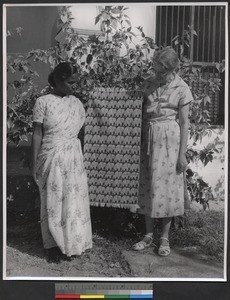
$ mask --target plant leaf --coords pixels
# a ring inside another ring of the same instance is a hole
[[[100,13],[97,17],[96,15],[95,21],[95,25],[100,21],[101,15]]]

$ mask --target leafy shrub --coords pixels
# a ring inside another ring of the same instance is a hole
[[[127,8],[123,6],[105,6],[95,19],[95,24],[101,23],[101,34],[90,36],[86,38],[80,37],[71,26],[72,17],[69,7],[65,6],[60,9],[58,21],[60,39],[55,46],[45,50],[37,49],[29,51],[27,55],[19,55],[16,59],[8,55],[7,66],[7,71],[16,74],[19,78],[8,83],[8,88],[14,91],[13,99],[8,99],[7,109],[8,109],[7,119],[8,131],[7,136],[8,142],[12,142],[18,145],[23,141],[28,141],[28,135],[32,135],[32,109],[36,98],[49,91],[49,85],[39,91],[33,80],[39,75],[31,66],[31,62],[41,62],[47,64],[52,68],[61,61],[70,61],[78,67],[78,80],[75,86],[75,92],[87,106],[88,93],[96,86],[105,87],[120,87],[128,89],[142,89],[144,80],[151,75],[153,71],[152,67],[151,52],[155,49],[159,48],[151,38],[146,36],[142,27],[137,27],[141,38],[140,45],[133,42],[135,35],[132,30],[132,25],[126,12]],[[194,139],[194,144],[207,134],[211,134],[210,119],[207,107],[210,100],[209,93],[218,91],[221,84],[218,78],[203,79],[202,74],[202,67],[194,66],[193,62],[184,56],[184,45],[189,47],[191,42],[191,35],[196,33],[192,27],[187,27],[182,37],[176,36],[172,41],[174,46],[180,49],[179,55],[181,63],[179,70],[179,74],[191,88],[194,98],[191,108],[190,119],[191,123],[190,130],[190,137]],[[213,144],[212,148],[197,151],[192,148],[188,149],[188,159],[192,161],[195,157],[206,164],[212,161],[212,152],[216,150]],[[202,202],[202,200],[192,194],[191,199]],[[8,37],[13,39],[13,32],[8,31]],[[15,32],[21,34],[22,30],[19,26]],[[223,71],[223,67],[219,62],[218,69]]]

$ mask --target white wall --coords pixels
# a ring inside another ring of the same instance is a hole
[[[98,15],[100,11],[100,7],[92,4],[77,4],[79,5],[71,6],[70,11],[72,12],[72,16],[74,19],[72,20],[72,24],[73,28],[81,29],[94,30],[99,30],[99,26],[97,25],[95,25],[95,19],[97,15]]]
[[[151,38],[155,39],[156,19],[156,6],[143,4],[124,5],[129,8],[126,11],[130,19],[132,26],[132,30],[135,34],[139,34],[139,31],[135,28],[143,25],[143,29],[147,36],[151,37]],[[100,10],[103,6],[101,6],[90,4],[78,4],[74,6],[71,6],[71,10],[73,18],[72,25],[75,28],[80,29],[95,30],[99,30],[99,24],[95,25],[95,17],[99,14]],[[139,35],[136,42],[140,41],[141,37]]]
[[[128,7],[130,8],[127,10],[127,14],[130,18],[130,20],[132,24],[134,33],[137,34],[139,33],[137,29],[133,28],[135,27],[142,26],[144,31],[146,35],[154,39],[155,39],[156,23],[156,6],[150,5],[138,4],[134,4]],[[139,37],[140,41],[141,37]]]
[[[205,167],[200,161],[188,164],[192,170],[197,172],[201,176],[204,181],[208,183],[211,188],[212,186],[213,197],[214,195],[215,200],[224,200],[225,194],[225,172],[227,167],[227,163],[225,155],[225,133],[224,129],[220,128],[214,128],[211,137],[207,136],[202,139],[202,143],[197,142],[195,147],[193,146],[194,149],[201,150],[205,147],[210,143],[214,143],[219,153],[215,153],[213,161],[208,163]],[[193,140],[189,140],[189,145],[193,145]]]

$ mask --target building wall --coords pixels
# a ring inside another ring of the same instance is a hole
[[[32,6],[26,7],[7,7],[6,16],[6,22],[7,30],[11,30],[19,27],[23,27],[22,35],[20,36],[16,34],[7,38],[7,55],[9,55],[16,58],[18,55],[27,53],[33,49],[47,49],[54,45],[55,41],[56,31],[57,27],[56,22],[58,16],[57,11],[57,7],[53,6],[54,7],[44,6],[46,7]],[[36,82],[41,89],[46,85],[48,75],[50,71],[48,64],[37,62],[32,63],[32,67],[38,72],[39,76],[36,81]],[[8,82],[12,81],[17,75],[13,75],[9,72]],[[10,89],[8,92],[8,100],[10,100]]]
[[[136,35],[140,34],[136,27],[142,26],[146,35],[155,39],[156,17],[156,6],[151,5],[139,4],[135,4],[129,5],[129,4],[124,6],[128,8],[126,11],[132,25],[132,30]],[[95,26],[95,18],[99,13],[103,6],[96,5],[90,4],[85,5],[76,5],[71,7],[71,11],[73,16],[72,26],[75,28],[93,30],[100,30],[99,23]],[[139,36],[136,41],[140,41],[141,37]]]

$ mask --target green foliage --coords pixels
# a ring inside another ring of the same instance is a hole
[[[142,89],[144,80],[152,74],[152,67],[151,52],[158,47],[152,38],[146,36],[142,26],[138,26],[140,45],[134,43],[135,36],[132,25],[127,14],[127,8],[123,6],[105,6],[95,19],[95,24],[100,25],[100,33],[86,37],[80,36],[71,26],[72,16],[68,6],[63,6],[60,11],[58,21],[57,44],[47,50],[33,49],[26,55],[20,55],[15,58],[8,55],[7,71],[12,73],[15,79],[7,84],[13,95],[12,99],[8,99],[8,113],[7,117],[8,133],[8,140],[18,145],[22,141],[27,141],[29,136],[32,132],[32,108],[37,97],[49,91],[49,85],[39,91],[34,82],[38,75],[36,71],[32,69],[31,65],[37,62],[48,64],[52,70],[61,61],[70,61],[78,67],[78,80],[75,86],[75,93],[81,98],[83,102],[87,102],[89,92],[96,86],[105,87],[121,87],[128,90],[137,89]],[[185,47],[189,47],[191,43],[191,38],[197,35],[192,27],[187,27],[182,37],[178,36],[174,37],[172,41],[174,47],[179,50],[180,63],[179,74],[191,88],[194,99],[191,105],[190,119],[191,123],[190,130],[190,137],[196,142],[201,140],[206,134],[211,135],[210,120],[208,109],[210,101],[210,93],[215,93],[219,91],[221,84],[219,77],[206,79],[202,76],[203,66],[195,66],[184,54]],[[187,153],[189,160],[200,159],[206,165],[212,160],[215,147],[197,152],[194,148],[189,148]],[[21,34],[23,28],[8,31],[8,38],[13,38],[13,34]],[[216,65],[219,71],[224,71],[224,61]],[[197,196],[191,196],[197,201]]]
[[[17,79],[8,83],[8,88],[13,90],[14,95],[12,99],[8,99],[8,140],[18,145],[22,141],[27,141],[27,135],[32,133],[32,108],[37,97],[49,90],[48,86],[41,91],[37,87],[34,82],[38,74],[31,66],[35,62],[48,64],[52,70],[59,62],[70,61],[78,67],[79,73],[78,80],[75,86],[76,93],[85,103],[87,100],[87,95],[95,86],[110,87],[123,87],[129,89],[140,88],[145,76],[150,68],[151,63],[147,55],[156,46],[151,38],[145,37],[142,27],[138,27],[142,40],[142,45],[134,45],[132,40],[135,35],[132,31],[131,23],[126,12],[127,8],[120,6],[114,7],[106,6],[96,18],[95,23],[101,22],[101,33],[97,35],[93,35],[86,38],[81,37],[77,33],[71,26],[72,17],[69,8],[66,6],[61,8],[58,20],[58,25],[59,29],[57,35],[58,41],[56,45],[46,50],[37,49],[33,49],[26,55],[19,55],[17,58],[8,56],[7,67],[7,71],[12,73]],[[17,33],[21,34],[22,30],[20,27],[15,30],[8,31],[8,37],[12,38],[13,34]]]
[[[214,157],[214,154],[219,152],[216,148],[215,144],[213,143],[209,143],[205,148],[201,150],[197,150],[191,147],[188,147],[187,150],[187,158],[188,162],[194,162],[198,160],[200,160],[203,164],[205,167],[210,161],[211,163]]]
[[[194,66],[187,58],[184,58],[183,57],[179,74],[189,86],[193,94],[194,100],[191,104],[190,113],[190,138],[194,138],[194,142],[200,141],[201,143],[203,137],[211,133],[210,122],[210,115],[208,110],[208,106],[210,105],[211,101],[210,97],[211,93],[217,93],[220,89],[221,82],[219,78],[213,78],[205,79],[202,75],[203,67]]]
[[[207,78],[203,74],[207,69],[206,64],[198,65],[194,64],[192,60],[188,59],[184,54],[185,50],[185,47],[187,47],[189,52],[192,39],[197,37],[197,33],[192,26],[188,26],[188,29],[185,29],[182,36],[176,35],[172,40],[174,47],[179,50],[180,64],[179,72],[178,73],[189,86],[193,94],[194,100],[191,104],[190,111],[190,138],[194,139],[194,142],[200,141],[201,143],[203,137],[207,135],[211,135],[210,120],[210,116],[208,108],[211,102],[210,95],[214,93],[214,94],[219,92],[221,85],[221,80],[215,76]],[[224,61],[215,64],[216,68],[219,72],[224,72]]]
[[[213,196],[211,187],[201,178],[197,172],[193,172],[190,168],[188,168],[186,174],[187,185],[189,194],[190,194],[191,200],[198,202],[203,206],[204,210],[208,207],[209,207],[209,200],[213,200]],[[214,154],[219,152],[219,151],[216,147],[215,143],[209,143],[207,146],[200,150],[195,149],[195,144],[194,142],[193,147],[188,147],[187,150],[186,154],[188,162],[188,163],[192,162],[194,163],[200,161],[201,161],[204,166],[204,168],[207,164],[212,162],[214,158]]]
[[[181,60],[184,56],[184,54],[185,46],[189,48],[191,44],[191,41],[192,35],[195,36],[193,35],[197,36],[197,34],[193,27],[188,25],[188,29],[184,29],[183,34],[182,36],[178,35],[175,36],[172,40],[173,45],[179,48],[179,53],[178,53]]]
[[[7,123],[8,133],[7,131],[8,142],[11,141],[18,145],[22,141],[28,141],[28,134],[31,134],[32,130],[32,110],[34,103],[36,97],[38,93],[36,85],[34,83],[34,78],[38,76],[37,72],[33,71],[29,62],[24,56],[20,55],[16,58],[8,56],[7,65],[7,72],[11,72],[14,78],[12,82],[8,82],[7,89],[14,93],[12,99],[8,99],[7,106]]]
[[[187,188],[189,193],[192,200],[197,202],[201,204],[202,205],[204,210],[206,210],[206,208],[209,208],[209,200],[213,200],[214,199],[211,188],[199,175],[197,172],[193,172],[189,167],[186,171]]]
[[[41,62],[49,65],[52,70],[59,62],[66,61],[70,61],[78,67],[79,72],[78,81],[75,86],[76,92],[86,103],[88,94],[95,86],[106,87],[122,87],[128,89],[141,89],[145,78],[151,76],[152,68],[151,51],[158,48],[152,38],[146,36],[142,26],[138,26],[140,41],[140,45],[134,43],[133,40],[136,36],[133,31],[132,25],[127,14],[127,8],[123,6],[105,6],[95,19],[95,24],[100,24],[100,33],[84,38],[78,35],[75,29],[71,27],[72,16],[68,6],[63,6],[60,11],[58,20],[57,45],[46,50],[33,49],[25,56],[19,55],[16,59],[9,56],[8,59],[7,70],[12,73],[17,74],[18,79],[8,84],[8,88],[12,88],[15,93],[13,99],[8,99],[9,107],[8,120],[9,132],[8,139],[17,144],[26,139],[26,135],[31,133],[31,108],[33,107],[34,101],[40,94],[47,91],[48,87],[42,92],[38,90],[34,83],[34,79],[38,76],[37,72],[31,69],[31,62]],[[197,35],[192,27],[188,27],[184,32],[182,37],[178,36],[174,37],[172,41],[174,46],[179,49],[179,54],[181,62],[179,70],[179,74],[187,83],[193,92],[194,100],[191,106],[190,121],[191,119],[190,137],[197,141],[210,132],[210,118],[208,110],[208,105],[210,102],[210,93],[218,91],[221,84],[219,78],[204,79],[202,76],[203,66],[194,66],[192,62],[184,56],[184,47],[190,47],[192,34]],[[21,34],[22,28],[18,28],[8,32],[8,36],[12,38],[13,33]],[[220,70],[224,69],[223,64],[219,63],[216,67]]]
[[[123,87],[129,89],[139,88],[142,81],[144,73],[148,71],[148,59],[146,55],[154,45],[150,45],[145,39],[145,36],[141,27],[137,27],[143,37],[142,45],[136,45],[132,42],[135,35],[132,30],[131,22],[125,12],[127,9],[122,6],[114,7],[106,6],[97,17],[95,23],[100,22],[102,35],[89,37],[88,44],[89,53],[87,57],[89,62],[88,67],[90,71],[96,78],[100,86],[109,87]]]

